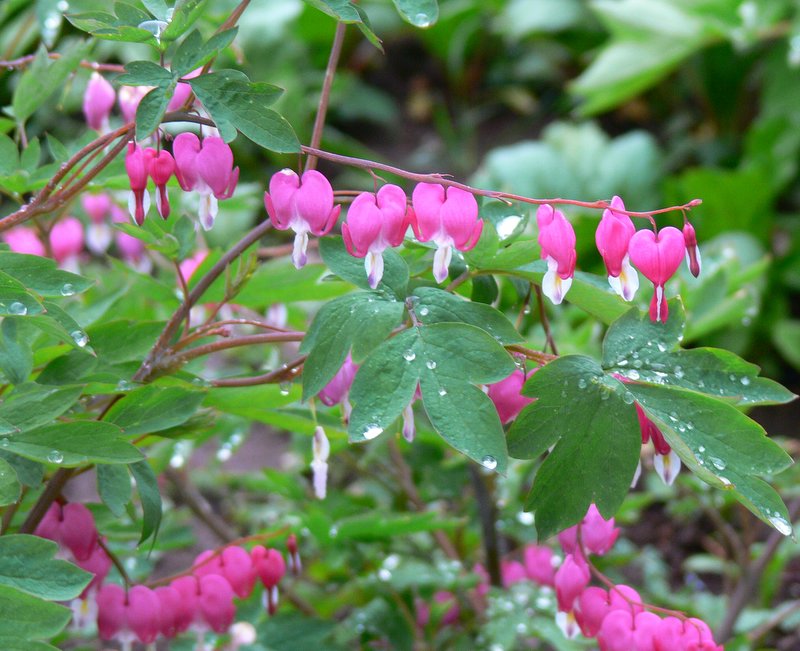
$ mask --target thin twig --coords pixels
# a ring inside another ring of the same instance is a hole
[[[536,294],[537,303],[539,310],[540,320],[543,327],[546,339],[546,344],[554,355],[558,355],[558,353],[554,339],[551,330],[545,304],[543,298],[541,287],[538,285],[534,285],[534,290]]]
[[[120,73],[126,72],[124,65],[118,64],[112,64],[95,62],[86,60],[82,60],[79,65],[81,67],[97,71]],[[37,54],[32,54],[9,60],[0,60],[0,68],[11,69],[21,69],[27,67],[36,58]],[[55,60],[59,59],[63,56],[55,51],[47,54],[48,58]]]
[[[326,117],[332,84],[340,56],[346,28],[345,22],[337,22],[336,30],[327,65],[316,116],[311,139],[311,147],[317,150],[320,146]],[[307,158],[305,170],[315,170],[317,159],[313,154]]]
[[[211,381],[211,385],[215,387],[240,387],[279,383],[290,380],[297,376],[299,369],[306,360],[306,356],[304,355],[291,362],[283,365],[279,368],[263,375],[239,378],[224,378]]]
[[[498,515],[497,508],[486,482],[475,464],[469,464],[482,532],[482,541],[484,550],[485,566],[490,579],[491,586],[502,587],[502,577],[500,563],[500,551],[496,527],[496,523]]]
[[[200,492],[185,478],[183,474],[171,467],[166,467],[163,473],[172,485],[179,500],[184,503],[201,522],[224,544],[238,537],[236,533],[225,520],[217,515]]]
[[[102,538],[98,537],[97,540],[97,544],[102,548],[113,564],[119,573],[127,589],[132,583],[129,576],[122,563],[116,554],[110,550],[107,544]]]
[[[304,338],[305,332],[276,332],[247,335],[216,341],[189,349],[182,353],[170,356],[163,361],[164,366],[170,367],[174,364],[182,364],[201,356],[233,348],[265,343],[298,342]]]

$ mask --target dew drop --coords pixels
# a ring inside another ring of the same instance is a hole
[[[701,445],[701,446],[698,447],[698,452],[703,453],[706,451],[705,447]]]
[[[79,330],[74,331],[69,334],[73,340],[78,347],[83,348],[89,343],[89,339],[87,335],[83,331]]]
[[[498,464],[497,460],[491,455],[487,455],[482,458],[481,463],[482,466],[490,470],[494,470]]]
[[[420,316],[427,316],[429,313],[429,309],[426,307],[422,307],[419,311]]]
[[[723,470],[725,469],[727,465],[725,461],[719,458],[713,457],[710,460],[712,464],[715,468],[719,470]]]
[[[280,395],[284,396],[288,396],[290,392],[291,388],[291,383],[289,382],[280,382],[279,387]]]
[[[443,397],[443,396],[447,395],[447,391],[443,388],[442,388],[438,390],[438,395]]]
[[[792,533],[792,527],[787,520],[779,516],[772,516],[767,518],[774,528],[780,533],[785,536],[790,536]]]
[[[126,380],[122,379],[117,383],[116,388],[117,391],[127,391],[131,389],[131,387],[130,383]]]
[[[581,377],[578,381],[577,385],[579,389],[584,389],[587,387],[587,383],[585,379]]]
[[[638,380],[640,377],[640,373],[636,370],[634,369],[629,371],[628,372],[627,374],[630,379],[634,380]]]
[[[14,315],[23,316],[27,314],[27,307],[22,303],[18,301],[14,301],[9,305],[8,310],[9,314]]]
[[[66,297],[74,295],[76,292],[74,285],[70,283],[65,283],[61,288],[60,292],[62,296]]]
[[[1,439],[0,440],[0,447],[4,447],[2,448],[8,447],[8,446],[10,442],[8,438],[3,438]]]
[[[743,376],[740,381],[742,385],[746,386],[750,385],[751,381],[749,377]]]
[[[736,380],[736,376],[734,374],[730,374],[729,376],[729,380],[732,382]]]
[[[437,363],[436,362],[432,360],[428,360],[426,363],[426,367],[431,370],[435,369],[437,367]]]
[[[635,351],[634,351],[632,355],[632,358],[635,360],[639,358],[639,353]]]
[[[381,434],[385,430],[377,425],[368,425],[363,433],[363,437],[367,440],[371,440],[375,438]]]
[[[415,15],[414,22],[415,25],[421,28],[428,28],[431,24],[431,20],[429,16],[424,12],[420,12]]]
[[[56,7],[58,11],[63,12],[61,13],[66,12],[69,8],[69,3],[65,0],[61,0],[57,3]]]
[[[663,353],[666,352],[667,348],[663,343],[659,342],[658,341],[657,347],[659,351],[659,352]]]
[[[718,476],[718,478],[723,484],[725,488],[728,488],[732,486],[732,484],[730,480],[722,476]]]
[[[337,527],[334,526],[329,529],[329,535],[332,539],[337,537],[339,532]]]
[[[533,524],[534,520],[534,516],[532,512],[526,512],[522,511],[517,514],[516,518],[519,523],[528,526]]]
[[[625,404],[633,404],[635,400],[633,394],[630,392],[625,392],[622,399]]]
[[[635,359],[633,362],[633,366],[638,369],[638,368],[642,368],[643,364],[642,360],[638,359]]]
[[[621,367],[627,366],[628,364],[628,360],[626,359],[622,359],[618,361],[617,365]]]
[[[220,462],[224,462],[230,459],[232,455],[232,449],[228,446],[223,446],[217,451],[216,456]]]
[[[49,452],[47,456],[48,461],[55,464],[59,464],[63,462],[64,458],[63,453],[58,450],[53,449]]]
[[[684,372],[681,366],[677,365],[674,369],[674,374],[676,378],[681,379],[684,377]]]
[[[391,571],[385,568],[381,568],[378,572],[378,578],[384,582],[388,582],[392,577]]]
[[[407,350],[404,354],[403,352],[403,358],[408,362],[412,362],[416,357],[415,353],[411,350]]]

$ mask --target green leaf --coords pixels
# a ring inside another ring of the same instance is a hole
[[[368,18],[363,9],[349,0],[305,0],[306,3],[341,22],[348,24],[355,24],[368,40],[383,53],[382,45],[380,40],[370,27]]]
[[[116,517],[123,517],[125,513],[125,508],[130,501],[132,491],[130,477],[127,469],[123,466],[101,464],[96,467],[98,492],[103,502]]]
[[[71,611],[67,607],[48,602],[6,585],[0,585],[0,612],[4,613],[0,621],[0,639],[7,637],[13,640],[33,640],[53,637],[63,629],[71,618]]]
[[[584,517],[591,503],[595,503],[602,515],[608,519],[615,514],[627,493],[639,459],[641,436],[632,396],[618,380],[604,374],[602,369],[592,358],[571,355],[561,357],[540,368],[525,384],[523,394],[537,399],[522,411],[512,426],[508,436],[509,453],[515,458],[537,458],[549,448],[555,446],[537,471],[531,491],[526,501],[526,508],[534,512],[536,529],[540,539],[545,539],[578,522]]]
[[[272,151],[283,153],[299,152],[300,144],[289,123],[275,111],[265,108],[277,100],[284,90],[270,84],[249,82],[243,74],[234,70],[222,70],[188,80],[197,98],[210,113],[226,142],[234,140],[237,130],[255,143]]]
[[[10,175],[18,169],[19,165],[19,155],[17,145],[11,138],[4,134],[0,134],[0,177]]]
[[[21,485],[14,469],[4,458],[0,457],[0,506],[6,506],[19,500],[21,493]]]
[[[414,303],[414,309],[417,319],[425,325],[442,322],[452,322],[465,323],[475,326],[484,330],[498,341],[505,345],[523,342],[524,339],[502,313],[488,305],[472,302],[438,288],[421,287],[416,289],[410,298]]]
[[[205,9],[208,0],[179,0],[175,3],[172,18],[168,25],[162,34],[161,39],[168,42],[175,40],[185,33],[200,17]]]
[[[208,41],[204,42],[198,30],[193,30],[179,46],[171,62],[171,71],[178,77],[182,77],[207,63],[215,57],[224,49],[229,46],[237,34],[238,28],[234,27],[211,37]]]
[[[406,330],[385,342],[370,355],[359,369],[350,392],[350,399],[354,406],[349,427],[350,441],[363,441],[375,437],[392,424],[411,401],[419,384],[424,406],[434,428],[452,446],[490,469],[505,472],[507,461],[505,437],[493,402],[475,385],[495,382],[506,378],[516,367],[506,351],[487,333],[473,326],[460,323],[439,323]]]
[[[88,45],[82,41],[73,42],[63,51],[58,59],[51,60],[42,45],[38,51],[31,65],[23,74],[15,90],[12,101],[14,116],[19,122],[24,122],[54,93],[62,88],[69,75],[77,69],[81,60],[88,53]]]
[[[611,325],[603,342],[603,368],[631,379],[660,385],[682,387],[720,399],[725,399],[742,406],[777,404],[793,400],[795,396],[791,392],[772,380],[758,377],[760,369],[729,351],[711,348],[680,349],[685,323],[685,316],[681,300],[676,298],[669,301],[670,314],[666,323],[652,322],[647,314],[633,308]]]
[[[0,536],[0,585],[9,586],[33,596],[53,601],[66,601],[78,597],[92,579],[92,574],[81,569],[69,562],[53,558],[59,549],[56,543],[37,536],[20,534]]]
[[[395,6],[402,18],[413,25],[422,28],[427,28],[433,25],[438,19],[439,8],[437,0],[392,0]]]
[[[50,301],[44,301],[43,305],[46,311],[44,314],[25,318],[26,322],[30,323],[42,331],[86,354],[95,355],[93,348],[89,344],[88,336],[74,319],[56,304]]]
[[[41,158],[41,146],[39,140],[34,138],[29,143],[20,156],[20,164],[21,168],[31,174],[38,168]]]
[[[158,487],[157,478],[152,468],[145,459],[129,466],[136,483],[143,511],[142,533],[139,541],[139,545],[152,536],[156,538],[160,524],[162,515],[162,502]]]
[[[175,76],[171,72],[155,62],[143,60],[138,60],[125,64],[125,73],[118,76],[115,80],[118,84],[136,86],[146,86],[165,87],[171,83]]]
[[[40,314],[43,310],[43,306],[34,296],[27,292],[25,287],[17,280],[4,272],[0,271],[0,316],[22,316],[30,314]]]
[[[339,520],[336,524],[337,533],[336,537],[339,541],[343,539],[368,540],[385,540],[397,536],[405,536],[410,534],[455,528],[463,524],[463,521],[455,518],[443,519],[440,514],[432,512],[422,513],[372,513],[354,516]]]
[[[120,429],[110,423],[94,421],[77,421],[73,422],[62,422],[21,432],[7,438],[8,443],[3,445],[4,449],[32,460],[53,463],[66,467],[73,467],[86,463],[132,463],[142,458],[141,452],[134,446],[120,438]]]
[[[116,424],[127,435],[149,434],[180,425],[185,422],[197,411],[205,396],[205,392],[178,387],[166,387],[147,385],[127,393],[124,398],[115,403],[106,414],[105,421]]]
[[[76,403],[82,392],[82,386],[72,386],[54,387],[31,383],[16,386],[15,391],[8,393],[0,406],[0,418],[10,423],[21,431],[37,427],[50,422],[63,414]]]
[[[38,488],[42,482],[44,475],[44,465],[11,453],[0,448],[0,457],[11,466],[20,482],[24,485],[30,488]]]
[[[136,116],[136,140],[143,140],[155,131],[161,123],[169,102],[171,98],[175,83],[173,82],[169,87],[156,87],[149,91],[142,99],[137,107]]]
[[[274,384],[246,387],[210,388],[202,405],[212,407],[223,412],[244,417],[250,420],[261,421],[270,410],[288,405],[301,400],[299,385],[292,385],[288,393],[282,388]]]
[[[758,482],[754,476],[778,473],[791,465],[792,459],[779,445],[767,437],[761,426],[727,403],[686,389],[634,382],[626,385],[647,415],[659,428],[671,447],[694,473],[711,485],[733,491],[741,501],[766,523],[776,526],[775,518],[786,520],[788,527],[788,517],[783,509],[776,513],[775,505],[781,501],[766,484]]]
[[[6,274],[13,277],[25,287],[43,297],[65,297],[84,292],[94,285],[94,281],[75,274],[58,269],[54,260],[34,255],[24,254],[7,251],[0,251],[0,269]]]
[[[33,354],[31,350],[31,331],[22,318],[5,317],[0,330],[2,334],[0,338],[0,369],[11,384],[16,385],[24,383],[31,374],[33,367]]]
[[[23,640],[19,638],[13,638],[4,636],[0,636],[0,648],[4,649],[4,651],[60,651],[55,647],[42,641]]]
[[[355,292],[330,301],[319,310],[299,350],[309,353],[303,371],[303,395],[305,400],[315,396],[339,370],[351,348],[355,359],[360,360],[383,341],[399,323],[403,313],[404,305],[401,301],[388,300],[382,295],[375,292]]]
[[[319,250],[323,261],[334,274],[362,289],[370,290],[363,259],[355,258],[347,252],[341,237],[326,237],[319,240]],[[394,298],[402,299],[406,296],[409,279],[409,271],[408,266],[400,255],[393,249],[386,249],[383,254],[384,264],[384,276],[375,291],[387,293]]]

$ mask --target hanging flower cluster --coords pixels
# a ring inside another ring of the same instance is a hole
[[[152,589],[144,585],[135,585],[127,589],[119,584],[104,582],[113,564],[98,534],[92,513],[81,503],[53,503],[35,530],[35,535],[55,541],[60,545],[59,555],[94,575],[92,580],[72,605],[74,626],[81,628],[88,626],[96,617],[100,637],[106,641],[116,640],[127,650],[135,643],[152,644],[161,636],[168,640],[189,630],[201,637],[207,632],[231,633],[236,610],[234,598],[248,599],[259,580],[265,586],[264,602],[269,614],[275,614],[278,603],[278,586],[286,571],[285,559],[278,550],[257,545],[249,551],[239,546],[231,545],[217,551],[207,550],[196,557],[191,572],[172,580],[169,584]],[[290,568],[296,573],[301,569],[296,536],[290,535],[287,541]]]

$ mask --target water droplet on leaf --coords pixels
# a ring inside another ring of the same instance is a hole
[[[60,291],[61,295],[65,297],[71,296],[76,293],[75,286],[70,283],[65,283],[62,287]]]
[[[490,470],[494,470],[498,464],[497,460],[491,455],[487,455],[482,458],[481,463],[482,466]]]
[[[625,392],[623,395],[623,402],[626,404],[633,404],[635,400],[633,394],[630,392]]]
[[[78,330],[76,330],[72,332],[71,331],[70,336],[78,347],[83,348],[89,343],[89,339],[85,332]]]
[[[413,361],[416,357],[416,356],[413,350],[408,350],[403,354],[403,358],[408,362],[409,362]]]
[[[384,430],[380,427],[376,425],[368,425],[363,433],[363,437],[367,440],[371,440],[375,438],[381,434]]]
[[[436,362],[432,360],[428,360],[426,363],[426,367],[431,370],[435,369],[437,367],[437,363]]]
[[[10,304],[8,308],[8,312],[13,315],[23,316],[27,314],[27,307],[22,303],[18,301],[15,301]]]
[[[579,389],[585,389],[587,385],[587,383],[585,379],[581,377],[578,381],[577,385]]]
[[[58,450],[53,449],[49,452],[47,456],[47,460],[52,463],[57,464],[62,463],[64,459],[64,455]]]
[[[429,313],[429,309],[426,307],[422,307],[419,311],[420,316],[427,316]]]

